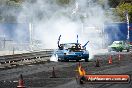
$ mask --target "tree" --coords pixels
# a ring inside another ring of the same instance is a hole
[[[9,1],[13,1],[17,3],[22,2],[22,0],[11,0]]]
[[[56,2],[57,4],[62,6],[66,6],[76,1],[74,0],[56,0]]]
[[[58,3],[63,4],[69,4],[70,1],[68,0],[57,0]]]
[[[108,5],[109,3],[110,7],[114,8],[120,4],[120,2],[124,1],[126,0],[108,0]]]
[[[120,16],[120,21],[126,21],[126,18],[125,13],[127,10],[129,17],[129,21],[132,22],[132,4],[130,3],[123,3],[119,5],[116,7],[117,14]]]

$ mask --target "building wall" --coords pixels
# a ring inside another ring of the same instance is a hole
[[[14,48],[18,50],[29,49],[27,48],[29,45],[29,39],[30,41],[29,35],[30,37],[29,32],[29,24],[25,23],[0,23],[0,50],[12,50]]]
[[[20,41],[24,42],[28,42],[29,40],[29,24],[27,23],[0,23],[0,36],[1,38],[4,37],[8,39],[12,40],[16,42],[22,42]]]
[[[104,31],[107,35],[108,39],[110,42],[108,43],[111,43],[116,40],[118,41],[119,40],[125,40],[123,41],[127,40],[127,36],[128,32],[127,25],[126,23],[107,23],[103,26],[105,26],[104,29]],[[130,29],[129,32],[130,37],[129,41],[132,42],[132,29]],[[130,27],[132,27],[132,23],[130,23]]]

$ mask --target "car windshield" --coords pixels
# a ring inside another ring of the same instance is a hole
[[[67,49],[77,46],[74,44],[64,44],[64,48]]]
[[[114,41],[113,44],[122,44],[122,42],[120,41]]]
[[[74,51],[75,50],[79,50],[83,49],[81,45],[82,44],[73,43],[69,43],[71,44],[61,44],[61,47],[62,45],[64,49],[69,49]]]

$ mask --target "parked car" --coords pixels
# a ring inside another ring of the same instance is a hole
[[[127,50],[128,53],[130,50],[130,45],[125,41],[115,41],[109,46],[108,47],[108,51],[111,52],[111,51],[122,52],[123,50]]]

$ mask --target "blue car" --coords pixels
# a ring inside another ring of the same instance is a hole
[[[74,60],[78,61],[82,59],[84,59],[86,63],[87,62],[89,61],[89,53],[86,49],[86,45],[87,45],[89,41],[83,46],[82,47],[80,43],[78,43],[78,34],[77,37],[77,43],[69,43],[59,44],[61,35],[60,34],[58,41],[58,48],[55,52],[55,53],[58,57],[58,61],[65,61]]]

